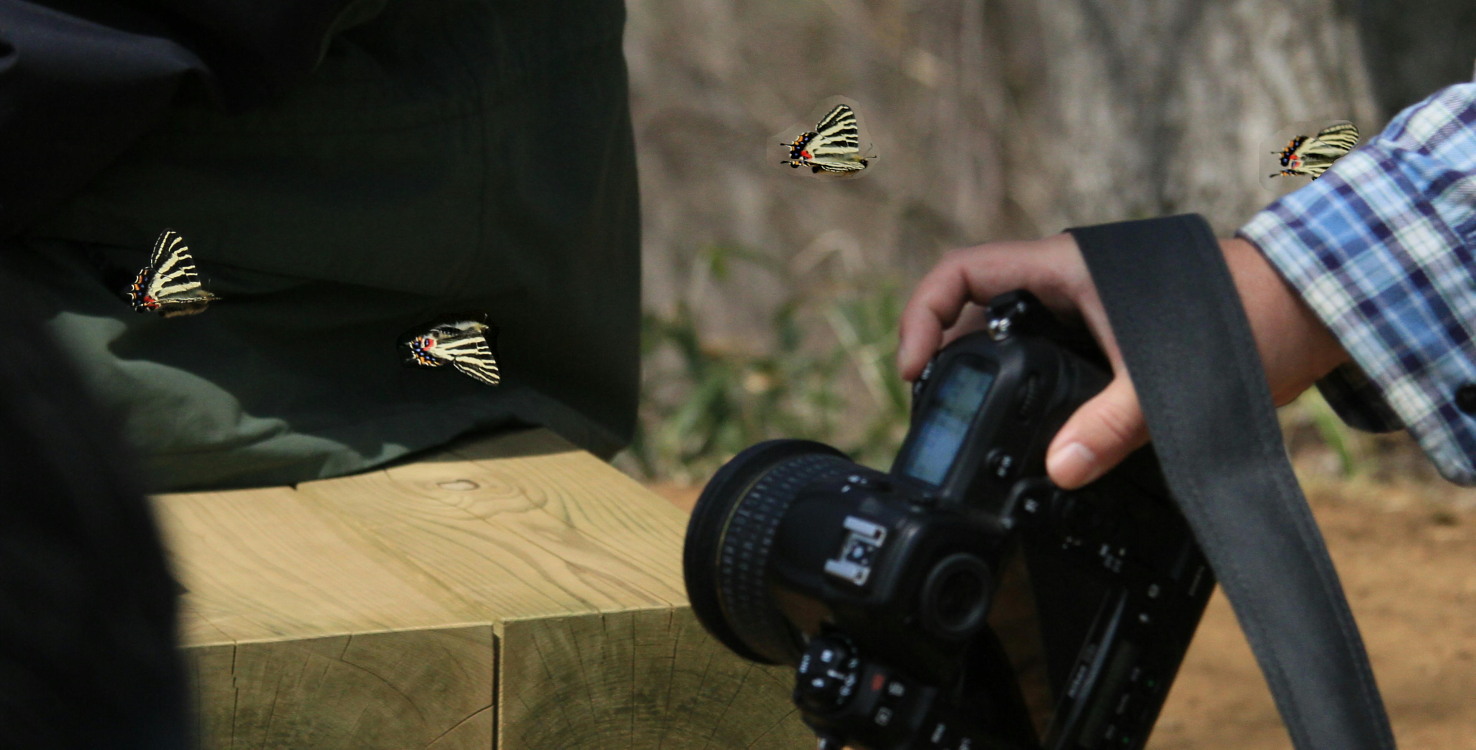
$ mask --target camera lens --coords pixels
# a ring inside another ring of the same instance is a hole
[[[951,638],[963,638],[971,636],[984,623],[992,595],[992,577],[989,566],[975,555],[960,552],[946,556],[936,564],[928,574],[923,584],[920,612],[924,626],[940,636]]]
[[[757,444],[738,454],[718,471],[700,496],[688,526],[683,558],[684,576],[691,607],[705,628],[731,650],[751,660],[770,664],[796,663],[802,651],[794,631],[774,603],[766,579],[773,544],[779,525],[799,492],[816,481],[841,477],[856,471],[858,467],[837,449],[812,441],[776,440]]]

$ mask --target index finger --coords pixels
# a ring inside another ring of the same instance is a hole
[[[955,324],[966,303],[986,304],[992,298],[1007,291],[1024,288],[1034,293],[1047,307],[1058,310],[1068,306],[1062,291],[1072,285],[1069,257],[1062,251],[1075,251],[1074,240],[1067,234],[1035,241],[993,243],[951,251],[921,280],[901,313],[899,328],[898,367],[904,379],[915,380],[942,341],[944,331]]]
[[[962,263],[950,261],[952,253],[923,277],[904,307],[899,320],[899,340],[897,360],[901,376],[908,381],[916,380],[928,360],[939,347],[944,330],[955,322],[970,296],[968,279]]]

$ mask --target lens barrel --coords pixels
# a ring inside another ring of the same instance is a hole
[[[781,521],[797,496],[810,484],[855,473],[857,465],[835,448],[809,440],[772,440],[752,446],[734,457],[716,473],[699,497],[688,526],[683,556],[684,576],[691,607],[704,627],[728,648],[751,661],[774,664],[796,664],[803,650],[793,629],[775,604],[766,579],[773,545]]]

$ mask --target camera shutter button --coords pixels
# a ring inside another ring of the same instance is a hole
[[[933,375],[935,367],[935,360],[930,360],[925,366],[912,386],[912,398],[916,400],[927,383]]]

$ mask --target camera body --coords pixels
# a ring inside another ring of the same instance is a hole
[[[1029,295],[1018,291],[992,301],[990,330],[962,337],[939,352],[915,387],[911,427],[890,472],[861,467],[828,445],[798,440],[769,440],[740,453],[713,477],[695,507],[684,550],[684,572],[693,609],[706,628],[733,651],[755,661],[796,666],[795,702],[823,748],[972,750],[1000,748],[1071,750],[1142,748],[1214,586],[1213,576],[1189,528],[1166,491],[1151,450],[1141,450],[1104,477],[1077,491],[1060,491],[1045,475],[1044,455],[1051,438],[1077,406],[1102,389],[1110,378],[1099,354],[1072,337]]]

